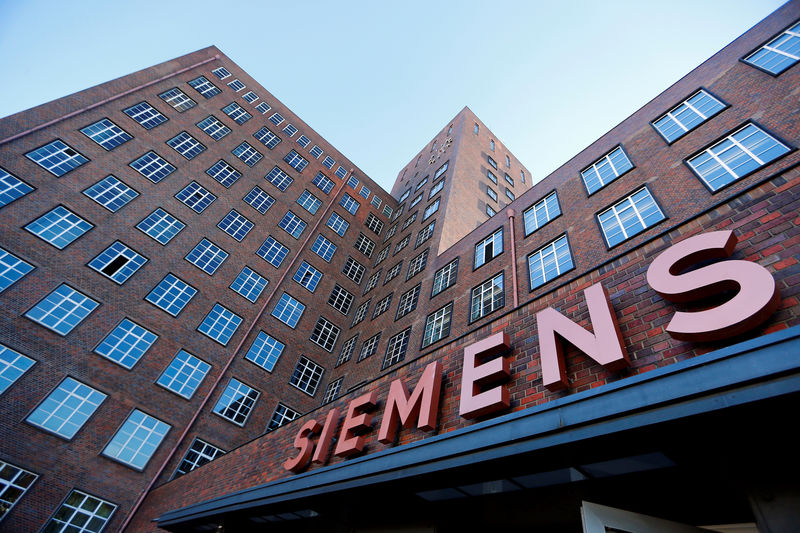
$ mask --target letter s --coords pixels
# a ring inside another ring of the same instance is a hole
[[[701,261],[729,257],[733,252],[738,240],[732,231],[716,231],[690,237],[668,248],[653,261],[647,272],[647,283],[664,299],[678,303],[694,301],[726,291],[734,290],[738,293],[727,302],[707,310],[692,312],[676,312],[666,329],[671,336],[679,340],[696,341],[713,341],[741,334],[760,325],[770,317],[780,304],[780,295],[772,275],[762,266],[750,261],[738,260],[725,261],[705,266],[689,272],[681,273],[685,269]]]

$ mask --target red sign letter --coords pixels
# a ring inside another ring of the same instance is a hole
[[[365,436],[355,434],[359,431],[363,431],[369,428],[372,418],[371,414],[362,413],[356,416],[355,411],[374,407],[377,402],[377,395],[374,391],[363,395],[355,399],[350,402],[348,412],[344,420],[337,445],[335,451],[335,455],[341,457],[346,457],[362,451],[365,443]]]
[[[548,308],[536,314],[538,328],[543,384],[552,391],[563,389],[568,386],[563,353],[562,339],[567,340],[588,356],[611,371],[618,370],[630,364],[618,325],[615,320],[614,311],[603,286],[597,283],[584,290],[584,294],[594,335],[553,309]]]
[[[772,275],[762,266],[749,261],[735,260],[708,265],[686,273],[681,272],[696,263],[707,260],[730,257],[738,240],[732,231],[716,231],[691,237],[672,246],[659,255],[648,268],[647,279],[650,286],[665,299],[674,302],[690,302],[727,291],[737,291],[736,295],[725,303],[707,310],[692,312],[676,312],[665,330],[678,340],[701,341],[717,340],[743,333],[763,323],[780,305],[780,295]]]
[[[338,423],[339,413],[339,408],[334,408],[329,411],[327,416],[312,459],[312,462],[319,464],[324,463],[327,459],[333,437]]]
[[[478,362],[479,357],[483,359],[497,355],[509,349],[510,343],[508,335],[504,332],[499,332],[487,338],[468,346],[464,350],[464,357],[460,403],[460,416],[470,419],[482,416],[503,409],[507,409],[510,405],[510,396],[508,391],[504,386],[499,385],[481,393],[482,387],[509,379],[510,369],[508,359],[500,357],[482,364]]]
[[[395,380],[391,383],[378,438],[379,442],[386,444],[394,442],[399,421],[405,429],[412,425],[414,418],[418,419],[417,428],[428,431],[435,429],[440,395],[442,375],[442,364],[436,360],[428,365],[419,380],[410,401],[407,387],[402,380]]]
[[[309,420],[301,427],[294,440],[294,446],[300,450],[297,456],[284,462],[283,467],[290,471],[297,473],[305,469],[311,457],[314,446],[310,439],[310,435],[319,431],[321,427],[319,423],[315,420]]]

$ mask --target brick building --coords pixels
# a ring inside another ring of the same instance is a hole
[[[235,531],[251,529],[373,531],[395,528],[412,531],[547,529],[593,531],[597,523],[624,530],[633,521],[669,520],[700,526],[746,524],[741,531],[784,531],[798,519],[797,459],[791,430],[800,387],[800,217],[800,109],[797,96],[800,1],[783,6],[534,186],[529,171],[467,107],[460,112],[400,171],[390,195],[215,47],[208,48],[0,120],[0,528],[11,531],[114,530]],[[721,279],[670,293],[670,282],[735,264]],[[666,258],[709,236],[726,242],[688,254],[657,275]],[[711,325],[702,318],[719,310],[736,322]],[[401,383],[414,394],[404,413]],[[764,290],[746,292],[756,278]]]

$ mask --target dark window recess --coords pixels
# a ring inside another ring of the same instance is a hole
[[[122,256],[118,256],[102,268],[102,273],[108,276],[112,276],[128,263],[128,259]]]

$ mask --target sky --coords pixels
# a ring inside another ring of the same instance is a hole
[[[546,176],[782,4],[781,0],[641,0],[503,1],[325,1],[308,0],[212,2],[205,0],[186,1],[0,0],[0,69],[6,82],[0,84],[0,118],[214,44],[379,184],[389,191],[399,171],[467,104],[520,161],[533,172],[534,182]]]

